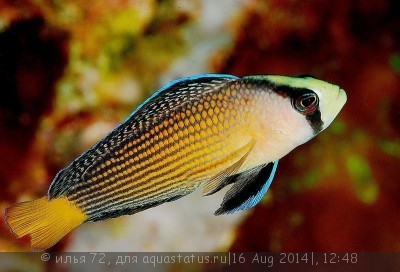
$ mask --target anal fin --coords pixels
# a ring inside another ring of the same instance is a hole
[[[236,175],[231,178],[230,182],[235,184],[229,190],[224,197],[220,207],[215,213],[215,215],[228,214],[233,213],[239,210],[245,210],[254,207],[263,197],[266,193],[274,177],[278,163],[277,161],[256,167]]]

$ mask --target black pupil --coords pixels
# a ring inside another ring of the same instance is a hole
[[[315,97],[313,96],[309,96],[305,98],[304,97],[301,101],[301,104],[302,106],[307,108],[314,104],[315,100]]]

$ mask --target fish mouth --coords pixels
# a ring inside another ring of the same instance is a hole
[[[338,93],[336,99],[336,101],[334,102],[336,106],[332,108],[334,108],[332,113],[332,121],[339,113],[346,103],[347,101],[347,95],[344,89],[343,89],[339,87],[338,89]]]
[[[343,107],[347,100],[347,95],[344,89],[343,89],[339,87],[338,95],[337,100],[343,104],[342,107]]]
[[[324,129],[329,126],[336,117],[338,115],[345,104],[347,100],[347,95],[344,89],[335,86],[335,88],[331,90],[331,95],[330,100],[328,97],[328,101],[325,101],[325,108],[322,109],[322,121],[324,122],[323,129]]]

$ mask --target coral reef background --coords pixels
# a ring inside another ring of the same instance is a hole
[[[369,251],[400,251],[400,243],[400,4],[393,0],[358,1],[286,0],[198,0],[194,1],[172,0],[42,1],[23,0],[0,2],[0,185],[0,251],[29,251],[29,239],[16,240],[4,223],[4,209],[13,203],[43,196],[56,173],[120,122],[150,94],[172,79],[205,72],[228,73],[237,75],[258,74],[313,75],[341,86],[348,93],[348,102],[336,122],[313,141],[298,148],[282,160],[271,189],[261,204],[249,211],[229,216],[214,217],[213,213],[222,199],[222,193],[211,197],[201,197],[201,192],[141,213],[104,222],[85,224],[55,246],[52,251]]]

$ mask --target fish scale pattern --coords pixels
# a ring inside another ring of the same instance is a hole
[[[244,131],[245,114],[250,106],[249,102],[256,93],[250,85],[230,79],[226,80],[214,79],[208,82],[203,81],[174,86],[174,90],[159,94],[148,101],[146,107],[140,108],[123,123],[95,146],[87,152],[89,157],[94,156],[95,162],[85,169],[87,159],[85,155],[81,156],[75,164],[82,165],[78,170],[84,173],[84,179],[72,186],[66,194],[68,198],[88,215],[89,219],[94,221],[105,216],[135,213],[148,207],[189,193],[196,189],[201,181],[211,178],[233,161],[228,156],[231,150],[236,150],[241,141],[231,140]],[[102,153],[101,157],[95,156]]]

